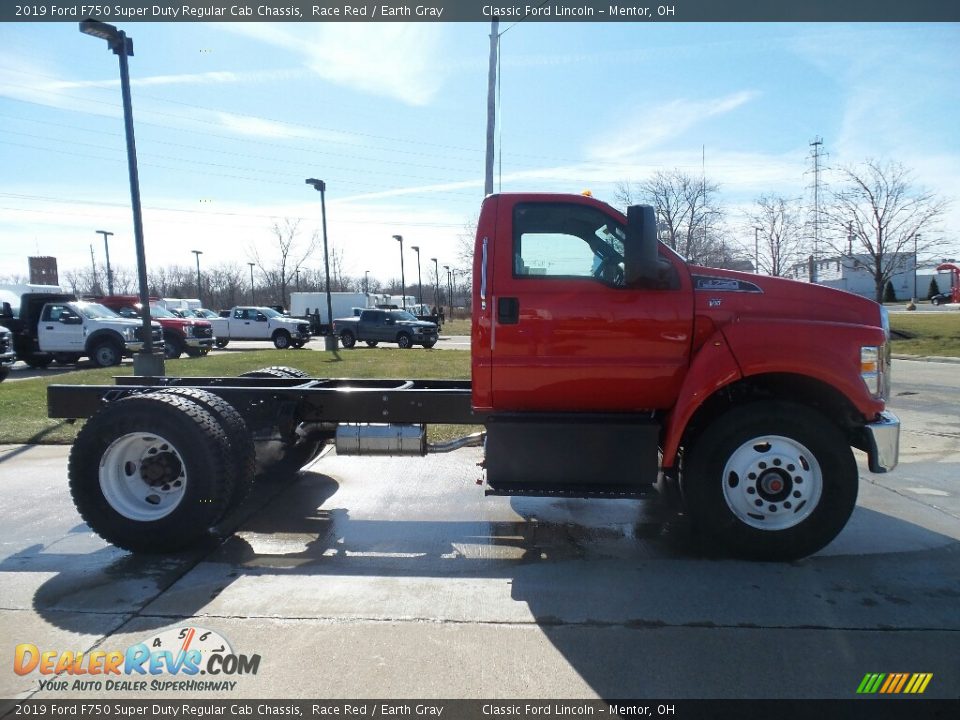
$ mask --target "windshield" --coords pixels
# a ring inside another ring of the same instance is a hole
[[[98,303],[78,302],[73,304],[78,313],[88,319],[114,319],[120,317],[117,313]]]
[[[212,318],[217,318],[221,317],[218,314],[211,310],[203,308],[193,310],[193,313],[196,317],[209,319]]]
[[[275,310],[271,308],[265,307],[261,307],[256,309],[262,313],[269,318],[283,317],[283,315]]]
[[[390,311],[389,316],[399,321],[417,321],[417,318],[409,312],[401,310]]]

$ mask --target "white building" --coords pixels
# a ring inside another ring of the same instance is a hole
[[[872,269],[873,263],[871,256],[863,254],[827,257],[814,262],[812,258],[806,262],[793,265],[787,272],[785,276],[792,279],[811,282],[854,293],[872,299],[876,298],[876,286]],[[892,256],[889,261],[893,264],[894,271],[890,278],[897,299],[904,300],[914,297],[914,284],[916,276],[916,294],[925,299],[930,280],[930,276],[915,275],[915,255],[911,253],[899,253]],[[886,264],[888,260],[885,255],[882,261]]]

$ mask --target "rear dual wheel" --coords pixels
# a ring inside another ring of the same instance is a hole
[[[133,552],[160,553],[183,550],[199,542],[229,509],[244,480],[232,452],[231,431],[206,402],[171,391],[133,395],[113,402],[91,417],[80,431],[72,448],[69,463],[69,487],[77,510],[92,530],[110,543]]]

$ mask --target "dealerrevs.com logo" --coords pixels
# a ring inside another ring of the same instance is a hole
[[[63,651],[41,648],[31,643],[17,644],[14,655],[14,673],[23,676],[36,672],[43,676],[39,681],[39,689],[53,691],[215,691],[220,692],[234,690],[238,681],[233,677],[257,674],[261,659],[259,654],[236,654],[227,640],[217,632],[197,627],[183,627],[165,630],[124,650]]]

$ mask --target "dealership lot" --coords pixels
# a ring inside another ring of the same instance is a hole
[[[42,651],[119,651],[179,628],[200,627],[226,640],[237,655],[261,657],[257,673],[229,675],[230,688],[185,694],[190,697],[565,697],[852,697],[867,672],[931,672],[926,697],[957,697],[960,686],[956,649],[960,631],[960,392],[955,381],[960,365],[897,360],[891,408],[904,420],[900,468],[886,476],[862,473],[860,499],[852,521],[837,540],[816,556],[790,564],[747,563],[718,556],[700,544],[676,515],[658,502],[484,498],[476,449],[419,459],[321,457],[289,485],[261,485],[237,531],[186,554],[140,558],[110,547],[91,534],[73,510],[65,482],[68,447],[4,447],[0,453],[0,499],[6,512],[0,534],[0,630],[7,659],[0,677],[0,697],[107,697],[106,689],[74,689],[70,675],[67,690],[39,690],[40,673],[19,675],[10,668],[15,645],[30,643]],[[109,690],[109,698],[169,696],[170,691],[120,687]]]

